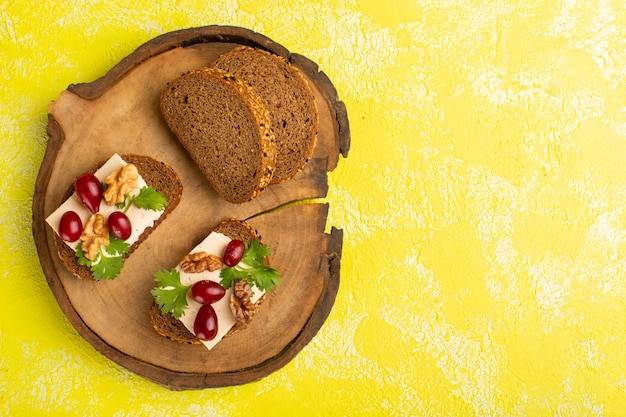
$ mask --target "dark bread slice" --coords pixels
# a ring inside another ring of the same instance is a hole
[[[306,79],[296,67],[289,64],[281,57],[263,50],[242,46],[223,54],[213,63],[211,67],[220,68],[242,79],[252,86],[262,99],[265,106],[269,112],[277,145],[277,154],[276,169],[272,178],[272,183],[278,183],[291,179],[300,171],[311,156],[316,142],[318,127],[318,112],[313,93]]]
[[[185,74],[170,82],[162,94],[160,102],[161,112],[168,126],[215,189],[224,199],[232,203],[244,203],[258,196],[270,182],[275,169],[276,159],[276,145],[269,116],[261,100],[251,87],[237,78],[219,69],[203,68]]]
[[[170,314],[162,314],[156,303],[153,303],[149,311],[150,320],[153,326],[156,331],[163,336],[170,339],[181,343],[194,344],[201,344],[200,340],[193,334],[178,320]],[[233,240],[237,239],[247,243],[260,237],[254,228],[245,222],[233,219],[228,219],[223,221],[217,226],[212,231],[224,234]],[[234,327],[226,334],[228,335],[235,331]],[[259,305],[263,298],[256,303]]]
[[[183,187],[181,180],[175,171],[167,165],[148,156],[131,154],[120,155],[122,159],[128,163],[133,163],[137,168],[140,174],[147,184],[153,187],[164,195],[168,202],[163,213],[154,223],[153,227],[146,228],[137,241],[131,247],[129,251],[125,256],[127,258],[150,234],[177,206],[181,200]],[[80,265],[77,258],[75,251],[71,248],[55,233],[54,238],[57,251],[62,262],[73,275],[84,280],[95,281],[88,266]],[[72,195],[75,190],[72,184],[61,200],[64,201]],[[102,161],[89,171],[94,172],[107,161]]]

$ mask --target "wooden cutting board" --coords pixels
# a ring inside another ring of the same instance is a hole
[[[33,204],[33,232],[44,274],[61,308],[78,332],[103,355],[134,372],[171,389],[194,389],[242,384],[259,379],[284,366],[313,338],[331,311],[339,285],[342,231],[326,225],[328,205],[310,201],[327,195],[327,172],[335,168],[340,154],[346,157],[351,143],[347,113],[332,84],[315,63],[286,49],[263,35],[239,27],[207,26],[168,33],[147,42],[94,82],[69,86],[50,107],[48,129],[49,141],[36,183]],[[241,205],[229,204],[217,195],[166,126],[159,113],[159,97],[167,82],[186,71],[206,66],[220,54],[241,45],[250,45],[280,55],[304,72],[314,92],[320,116],[318,140],[313,157],[292,181],[271,186],[257,199]],[[83,282],[69,273],[57,256],[51,229],[44,219],[61,204],[63,195],[76,177],[114,153],[130,153],[148,155],[171,166],[181,178],[184,189],[180,204],[132,255],[117,278],[106,282]],[[249,221],[272,251],[270,264],[280,270],[283,282],[268,298],[249,327],[224,339],[210,352],[203,345],[185,345],[163,338],[154,331],[148,317],[155,271],[171,268],[223,219],[232,217]]]

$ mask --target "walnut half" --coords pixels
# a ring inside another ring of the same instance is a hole
[[[82,241],[81,248],[84,252],[85,257],[90,260],[94,260],[98,253],[101,246],[109,246],[109,234],[107,226],[104,223],[104,216],[98,212],[90,216],[84,227],[80,240]]]
[[[130,163],[112,172],[104,181],[108,188],[104,191],[103,196],[108,205],[112,205],[124,202],[124,196],[131,193],[139,187],[137,182],[139,175],[137,167],[134,164]]]
[[[222,260],[217,255],[209,254],[203,251],[186,255],[180,262],[180,266],[183,271],[187,273],[198,273],[208,271],[212,272],[223,268]]]
[[[233,283],[233,294],[231,294],[230,303],[230,308],[236,320],[235,327],[237,329],[245,329],[252,319],[257,310],[257,306],[251,301],[252,291],[247,279],[236,279]]]

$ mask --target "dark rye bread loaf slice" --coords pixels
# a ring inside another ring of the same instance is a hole
[[[162,94],[160,102],[161,112],[168,126],[215,189],[226,201],[233,203],[244,203],[258,196],[270,182],[275,169],[276,159],[276,145],[268,113],[261,100],[251,87],[237,78],[219,69],[205,68],[188,72],[170,82]]]
[[[278,183],[291,179],[300,171],[311,156],[317,139],[318,123],[318,112],[313,93],[306,79],[298,69],[288,63],[281,57],[262,50],[244,46],[225,53],[212,63],[212,67],[220,68],[246,81],[258,93],[269,112],[277,145],[277,155],[276,168],[271,183]]]
[[[183,188],[182,182],[176,172],[169,166],[148,156],[131,154],[120,155],[122,159],[128,163],[133,163],[137,168],[139,173],[149,186],[153,187],[164,195],[168,202],[163,213],[154,223],[153,227],[148,227],[140,236],[137,242],[131,245],[129,252],[126,253],[125,257],[130,256],[133,252],[151,233],[177,206],[181,200]],[[79,264],[75,251],[71,248],[55,233],[54,237],[56,249],[62,262],[73,275],[81,279],[91,281],[95,281],[88,266]],[[73,183],[63,196],[62,201],[67,200],[74,192]],[[102,161],[89,171],[93,173],[107,161]]]
[[[166,314],[161,313],[156,303],[153,303],[149,311],[150,320],[155,330],[161,335],[177,342],[191,344],[201,344],[200,340],[192,333],[178,320],[168,313]],[[234,240],[237,239],[247,243],[260,237],[255,229],[245,222],[234,219],[228,219],[223,221],[211,231],[223,234]],[[234,327],[225,335],[228,335],[235,331]],[[257,303],[259,306],[263,297]]]

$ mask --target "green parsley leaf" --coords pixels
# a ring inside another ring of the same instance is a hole
[[[109,235],[109,245],[105,248],[101,247],[94,260],[87,259],[79,241],[76,247],[76,254],[79,264],[90,268],[93,278],[98,281],[103,280],[111,280],[117,277],[121,271],[125,260],[123,256],[129,251],[130,245],[126,242]]]
[[[242,262],[246,264],[251,266],[256,265],[263,264],[266,257],[267,257],[271,254],[271,250],[265,245],[261,244],[259,239],[254,239],[256,240],[251,241],[249,245],[246,245],[246,250],[242,258]]]
[[[79,241],[75,249],[78,260],[79,265],[86,266],[90,266],[92,261],[86,258],[83,250],[82,249],[82,241],[79,240]]]
[[[181,283],[179,271],[174,268],[170,270],[164,270],[156,272],[154,276],[157,283],[157,287],[153,288],[151,292],[161,312],[165,314],[169,313],[177,319],[181,317],[187,305],[186,295],[191,286],[186,286]]]
[[[90,267],[94,277],[97,281],[104,280],[112,280],[118,276],[124,264],[124,258],[121,256],[117,256],[109,257],[100,252]]]
[[[259,239],[254,239],[249,245],[245,245],[245,252],[239,264],[233,267],[225,267],[220,271],[221,285],[225,288],[230,288],[236,279],[247,279],[250,285],[254,286],[263,291],[272,292],[281,281],[278,270],[264,263],[265,258],[270,255],[271,251],[266,245],[260,243]]]
[[[252,268],[249,272],[250,275],[254,276],[255,280],[255,285],[260,289],[264,291],[273,291],[277,285],[279,285],[281,281],[278,271],[274,268],[268,265],[259,265],[259,266]]]
[[[130,244],[109,234],[109,245],[104,249],[109,257],[114,256],[122,256],[128,252],[130,248]]]
[[[225,288],[230,288],[235,280],[239,278],[246,278],[247,280],[247,275],[241,273],[234,267],[224,267],[220,272],[220,277],[221,279],[220,284]]]
[[[168,202],[164,195],[151,186],[147,186],[142,188],[139,194],[132,199],[132,202],[139,208],[148,210],[159,211],[163,210],[168,204]]]
[[[142,187],[136,196],[124,195],[124,201],[120,203],[115,204],[116,207],[126,213],[131,206],[134,205],[138,208],[146,210],[159,211],[163,210],[169,204],[164,195],[151,186]]]

